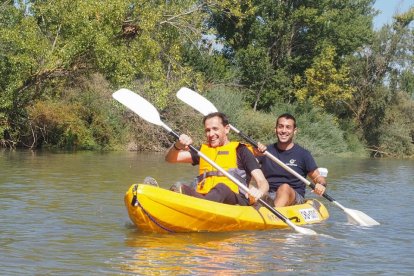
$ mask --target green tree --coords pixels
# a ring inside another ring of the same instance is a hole
[[[378,129],[378,144],[370,146],[372,147],[374,156],[401,157],[414,157],[414,101],[404,92],[396,92],[396,93],[385,112],[384,117]]]
[[[349,69],[347,66],[343,65],[340,70],[337,70],[334,64],[335,50],[333,47],[329,46],[322,52],[320,57],[316,57],[314,61],[314,65],[305,71],[305,79],[303,82],[300,76],[295,77],[295,82],[300,88],[296,90],[296,96],[299,102],[303,103],[309,100],[312,104],[321,108],[333,114],[338,113],[338,109],[343,111],[343,102],[351,99],[355,89],[354,87],[350,86],[349,73]],[[302,82],[304,83],[302,87]]]
[[[409,70],[404,70],[397,76],[397,80],[398,86],[401,90],[406,92],[409,96],[410,95],[412,100],[414,100],[414,73],[413,71],[408,69]]]
[[[348,59],[348,63],[351,70],[351,75],[352,85],[357,89],[353,97],[346,104],[349,110],[341,117],[352,118],[357,126],[357,131],[374,152],[381,151],[385,141],[391,142],[393,139],[385,139],[387,133],[382,130],[390,128],[386,126],[390,121],[387,117],[391,114],[399,114],[396,110],[400,106],[399,101],[402,92],[401,88],[409,88],[411,85],[409,80],[411,73],[404,73],[408,70],[412,72],[413,34],[410,24],[414,18],[414,7],[406,13],[396,17],[391,26],[386,25],[376,33],[374,38],[370,45],[367,45]],[[406,140],[407,134],[400,133],[401,140]],[[407,148],[404,152],[411,152]],[[410,108],[404,107],[404,111]],[[392,148],[388,144],[387,149]]]
[[[205,15],[202,11],[204,4],[194,0],[170,1],[117,0],[112,1],[76,0],[63,0],[49,1],[33,0],[31,1],[8,1],[1,5],[0,20],[0,131],[4,133],[2,141],[14,145],[20,142],[22,136],[28,136],[30,131],[27,110],[38,101],[57,100],[65,93],[65,85],[84,76],[100,73],[115,88],[126,86],[146,94],[149,99],[162,109],[166,106],[170,93],[187,84],[202,87],[204,82],[202,74],[193,74],[192,68],[183,62],[183,53],[188,45],[196,45],[200,38]]]
[[[334,1],[330,0],[314,1],[277,1],[267,0],[253,1],[223,1],[222,5],[218,4],[211,10],[212,16],[209,24],[216,28],[218,37],[224,41],[224,55],[235,63],[240,73],[238,81],[251,92],[248,96],[252,105],[268,109],[276,100],[294,101],[294,89],[292,82],[294,76],[304,77],[305,70],[311,67],[316,57],[320,56],[326,45],[332,45],[336,50],[334,60],[335,67],[339,70],[343,62],[342,57],[352,54],[356,49],[369,41],[372,35],[371,24],[373,15],[372,0],[361,0]],[[262,74],[257,74],[258,68],[262,68]]]

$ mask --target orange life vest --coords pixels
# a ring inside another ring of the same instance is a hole
[[[237,154],[236,150],[240,143],[238,142],[231,142],[223,146],[212,148],[205,144],[202,145],[200,151],[207,156],[207,157],[229,173],[234,176],[244,184],[246,184],[246,172],[237,168]],[[200,158],[199,169],[199,175],[197,178],[197,187],[196,191],[202,194],[208,193],[213,187],[219,183],[222,183],[226,185],[235,193],[239,193],[239,189],[237,185],[202,158]]]

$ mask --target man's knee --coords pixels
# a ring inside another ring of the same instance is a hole
[[[237,204],[237,197],[235,193],[226,185],[222,183],[218,183],[218,184],[214,186],[206,196],[206,199],[218,202],[229,204]]]
[[[275,200],[274,198],[274,203],[276,207],[289,206],[295,204],[296,193],[294,189],[288,184],[285,183],[280,186],[277,190]]]
[[[280,185],[278,189],[277,188],[277,192],[282,192],[286,193],[290,192],[294,192],[294,190],[289,184],[285,183],[281,185]]]

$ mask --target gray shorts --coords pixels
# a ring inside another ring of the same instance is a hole
[[[295,204],[303,204],[305,201],[304,197],[301,195],[296,191],[295,192]],[[273,191],[268,193],[269,197],[274,201],[274,200],[276,196],[276,191]]]

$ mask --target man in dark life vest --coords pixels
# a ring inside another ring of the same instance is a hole
[[[194,165],[199,165],[199,174],[197,178],[197,185],[195,190],[187,185],[181,185],[178,189],[184,194],[217,202],[235,205],[237,204],[242,206],[251,205],[268,192],[269,186],[267,181],[261,170],[257,160],[247,146],[238,142],[231,142],[228,137],[230,129],[229,123],[225,114],[219,112],[215,112],[204,117],[203,121],[207,142],[201,146],[200,151],[222,168],[224,169],[242,183],[248,186],[252,178],[256,182],[257,188],[252,185],[249,186],[250,196],[245,195],[236,184],[207,162],[198,156],[197,153],[190,151],[188,146],[192,144],[192,139],[188,135],[182,134],[176,142],[169,148],[165,157],[166,161],[172,163],[190,163]]]

